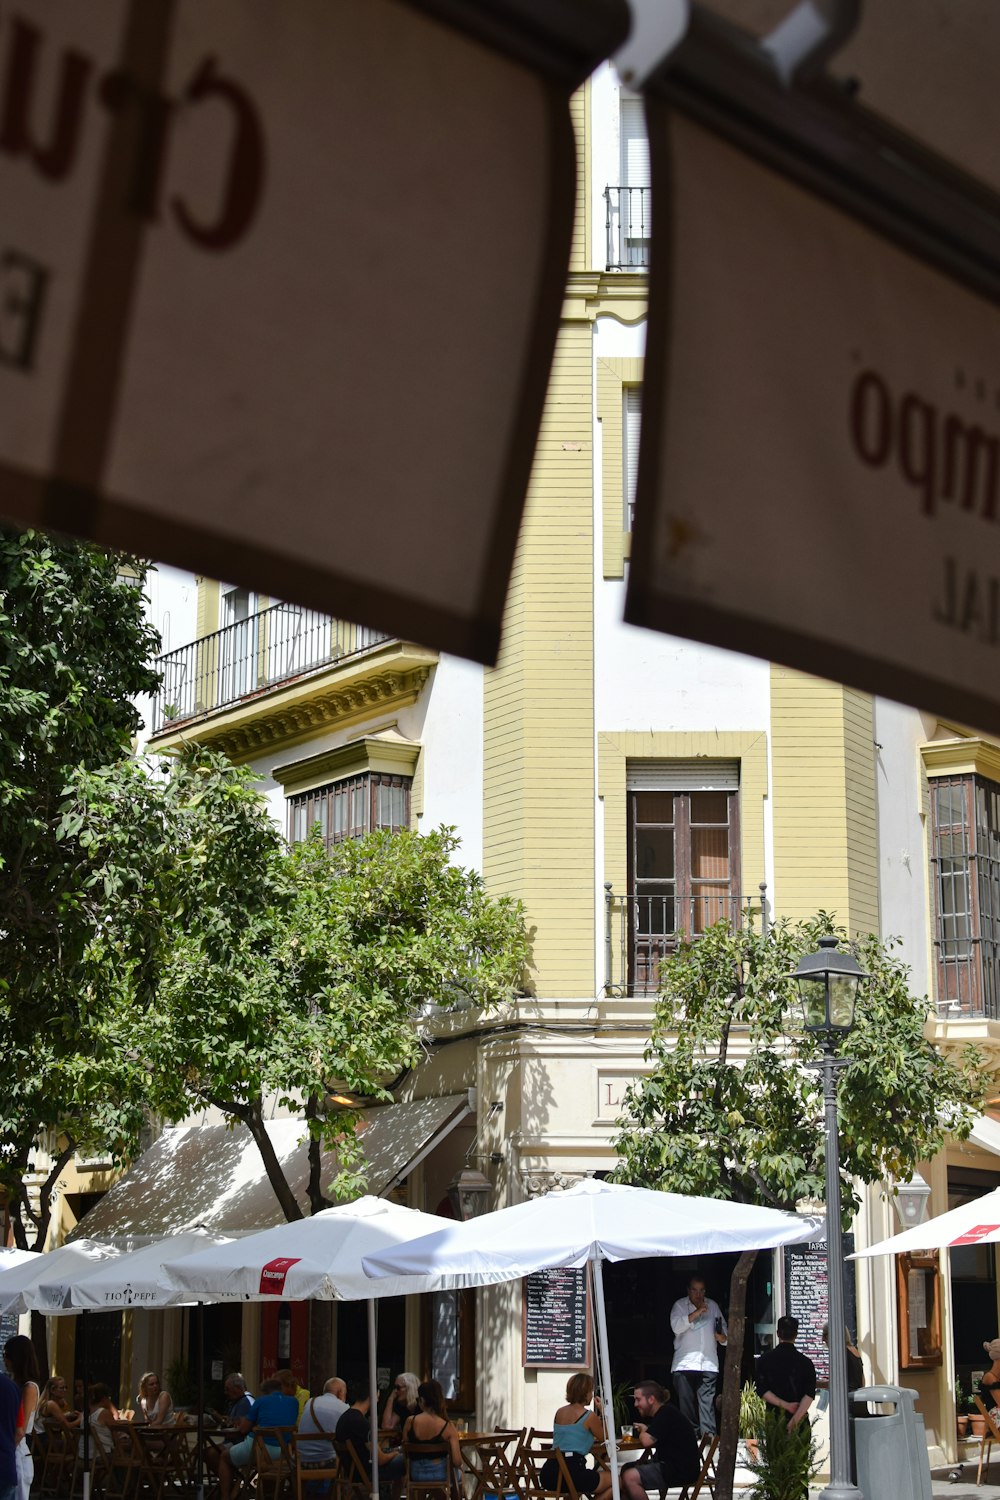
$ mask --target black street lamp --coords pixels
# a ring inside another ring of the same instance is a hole
[[[804,1029],[815,1035],[821,1044],[825,1115],[825,1160],[829,1338],[830,1483],[821,1491],[820,1500],[864,1500],[863,1494],[850,1479],[847,1370],[840,1331],[844,1326],[843,1266],[837,1110],[837,1073],[847,1060],[836,1058],[837,1046],[853,1027],[855,1004],[860,983],[868,978],[852,955],[838,950],[836,937],[820,938],[818,952],[803,956],[792,976],[797,982]]]

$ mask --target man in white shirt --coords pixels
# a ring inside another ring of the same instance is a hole
[[[670,1321],[674,1339],[674,1350],[671,1368],[673,1383],[680,1411],[700,1433],[714,1434],[717,1429],[715,1403],[719,1369],[718,1347],[727,1343],[727,1326],[718,1304],[707,1297],[704,1279],[694,1275],[689,1283],[686,1295],[675,1302],[671,1310]]]

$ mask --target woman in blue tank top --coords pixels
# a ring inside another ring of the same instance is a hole
[[[566,1466],[578,1492],[582,1494],[593,1494],[599,1479],[599,1470],[586,1462],[595,1441],[603,1441],[606,1435],[603,1422],[590,1407],[594,1389],[593,1380],[589,1374],[582,1372],[572,1376],[567,1383],[566,1404],[555,1413],[553,1424],[553,1446],[562,1452]],[[558,1461],[554,1457],[547,1460],[541,1469],[540,1480],[543,1489],[559,1490],[561,1477]]]

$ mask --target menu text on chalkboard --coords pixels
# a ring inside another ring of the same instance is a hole
[[[587,1367],[590,1363],[590,1323],[587,1293],[587,1268],[559,1268],[532,1273],[523,1280],[523,1365],[531,1367]]]
[[[795,1346],[814,1363],[819,1381],[826,1382],[829,1376],[829,1353],[822,1339],[822,1329],[828,1318],[828,1289],[826,1242],[811,1242],[784,1247],[785,1299],[787,1312],[799,1321],[799,1331]],[[845,1320],[853,1338],[856,1331],[856,1296],[854,1263],[845,1260],[854,1250],[854,1236],[846,1233],[843,1237]]]

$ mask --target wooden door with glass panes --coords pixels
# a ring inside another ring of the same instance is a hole
[[[660,962],[685,938],[695,938],[719,921],[739,921],[739,792],[722,790],[691,791],[633,790],[629,791],[629,993],[654,992],[658,986]]]

